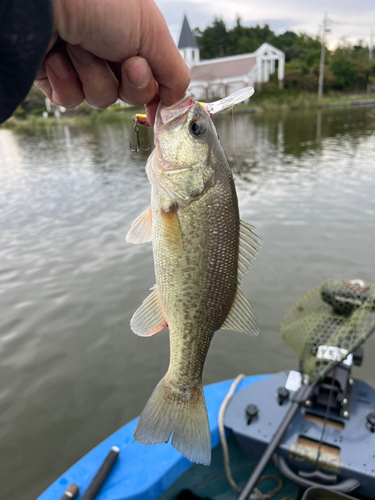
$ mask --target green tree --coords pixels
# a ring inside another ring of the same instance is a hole
[[[215,18],[211,26],[206,27],[202,32],[198,27],[193,31],[200,49],[200,55],[201,59],[210,59],[229,55],[229,44],[230,46],[229,38],[225,23],[221,18]]]
[[[215,18],[212,25],[208,26],[202,31],[196,28],[195,32],[201,52],[201,59],[207,59],[253,52],[266,42],[284,51],[286,63],[285,70],[285,88],[299,91],[316,92],[318,84],[321,49],[321,39],[317,36],[312,36],[306,33],[296,33],[289,30],[277,36],[271,29],[268,24],[249,27],[242,24],[241,18],[237,17],[235,26],[228,30],[223,20],[219,18]],[[366,90],[369,83],[375,82],[375,61],[369,61],[368,47],[364,46],[362,41],[358,41],[356,45],[339,48],[332,52],[326,49],[325,77],[324,81],[326,93],[329,89],[343,90]]]
[[[246,27],[242,25],[240,17],[236,18],[236,25],[233,29],[229,31],[230,47],[230,54],[234,55],[246,53],[251,53],[257,50],[259,46],[266,42],[270,43],[274,39],[275,35],[267,23],[264,27],[257,25],[254,27]]]
[[[45,107],[45,97],[43,93],[34,85],[30,89],[29,93],[25,99],[21,104],[22,109],[24,109],[26,113],[30,113],[32,111],[38,110]]]
[[[226,26],[223,20],[219,18],[215,18],[211,26],[207,26],[202,32],[198,27],[193,31],[200,49],[200,55],[202,60],[231,55],[235,55],[254,52],[265,42],[272,43],[275,38],[275,34],[266,23],[262,28],[259,24],[254,27],[246,27],[241,24],[241,17],[236,18],[236,24],[233,29],[227,30]]]
[[[349,59],[345,57],[342,53],[335,53],[331,60],[330,68],[333,74],[334,78],[333,84],[333,88],[340,90],[348,89],[355,83],[356,79],[356,72],[355,67]]]
[[[273,45],[277,48],[285,52],[285,57],[286,63],[300,56],[294,47],[294,43],[298,35],[292,31],[287,31],[282,34],[274,37],[271,43]]]
[[[321,45],[321,40],[317,37],[313,37],[305,33],[300,33],[295,39],[293,43],[293,46],[297,48],[298,47],[304,48],[310,50],[315,50],[320,49]]]
[[[287,30],[283,33],[279,35],[274,37],[273,44],[276,47],[282,50],[285,50],[286,48],[294,46],[294,43],[298,36],[295,32]]]

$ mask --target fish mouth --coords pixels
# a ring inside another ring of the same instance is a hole
[[[172,127],[174,128],[185,124],[190,110],[197,102],[194,97],[192,93],[188,91],[182,99],[176,103],[171,106],[165,106],[160,102],[157,112],[155,127],[156,128],[163,126]]]

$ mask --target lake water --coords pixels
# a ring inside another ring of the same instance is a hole
[[[150,188],[144,169],[148,154],[132,154],[129,149],[131,134],[130,120],[115,124],[81,128],[57,127],[20,133],[0,128],[0,473],[2,498],[31,500],[38,496],[50,483],[105,437],[139,414],[153,389],[168,367],[169,351],[167,330],[149,338],[139,338],[130,331],[129,320],[154,283],[153,259],[150,245],[129,245],[124,240],[131,223],[149,204]],[[279,324],[288,308],[305,292],[328,278],[358,278],[375,283],[375,108],[367,107],[272,115],[239,115],[235,117],[235,145],[242,176],[235,175],[242,219],[254,225],[263,245],[254,266],[243,282],[243,290],[252,302],[261,326],[261,335],[255,339],[233,332],[217,332],[209,350],[204,375],[204,384],[245,374],[267,373],[297,366],[297,357],[280,339]],[[231,115],[216,119],[218,132],[233,170],[237,172]],[[375,385],[375,338],[368,341],[363,367],[355,369],[355,375]]]

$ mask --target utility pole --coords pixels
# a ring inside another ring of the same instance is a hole
[[[373,49],[373,29],[371,29],[370,34],[369,54],[369,58],[370,64],[372,63]],[[372,87],[371,81],[368,81],[367,86],[367,93],[371,93]]]
[[[373,29],[371,29],[370,36],[369,54],[369,58],[370,62],[372,60],[373,52]]]
[[[343,35],[340,39],[342,42],[342,49],[344,56],[346,53],[347,48],[348,42],[347,44],[347,39],[346,35]]]
[[[327,30],[327,12],[325,12],[323,22],[322,32],[321,47],[320,69],[319,76],[318,98],[322,98],[323,96],[324,74],[325,52],[325,37]]]

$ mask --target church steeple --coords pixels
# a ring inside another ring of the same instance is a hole
[[[199,62],[199,48],[195,38],[190,28],[186,15],[185,14],[182,26],[179,40],[178,44],[178,48],[186,63],[190,67],[194,65]]]

